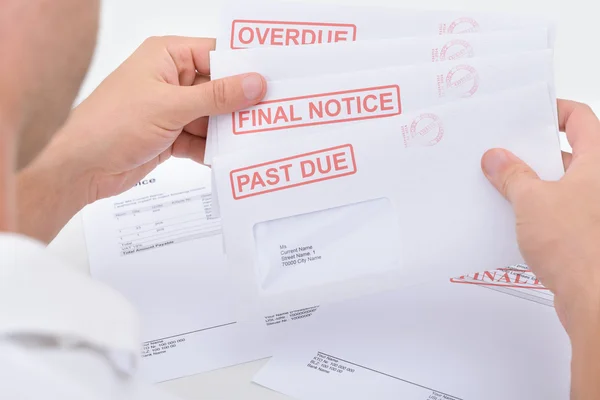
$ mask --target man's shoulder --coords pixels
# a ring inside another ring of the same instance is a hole
[[[58,342],[87,344],[96,348],[123,351],[137,358],[140,344],[139,321],[137,313],[130,303],[119,293],[105,285],[92,279],[89,275],[70,267],[49,252],[43,244],[27,237],[13,234],[0,234],[0,336],[18,336],[23,334],[48,337]]]

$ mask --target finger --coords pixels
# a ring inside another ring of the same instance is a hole
[[[203,75],[210,75],[210,60],[209,55],[211,51],[215,50],[216,42],[215,38],[201,38],[174,36],[164,36],[167,50],[173,59],[179,65],[178,60],[182,61],[185,60],[183,64],[187,66],[192,65],[195,71]]]
[[[172,146],[172,156],[179,158],[187,158],[199,163],[203,163],[204,159],[206,144],[206,139],[186,132],[182,132],[175,141]]]
[[[209,76],[202,75],[198,74],[196,74],[195,81],[194,79],[193,86],[203,84],[208,82],[211,80]]]
[[[572,154],[567,152],[562,152],[562,158],[565,171],[567,171],[571,164],[572,160]]]
[[[188,87],[172,87],[171,116],[184,126],[201,117],[230,113],[256,104],[265,96],[267,84],[265,80],[261,75],[254,73],[249,73],[211,81],[200,85]]]
[[[585,104],[572,101],[558,99],[558,110],[559,126],[560,130],[566,133],[569,143],[573,149],[573,154],[577,155],[586,151],[593,150],[600,151],[600,122],[595,114],[590,107]]]
[[[492,149],[485,153],[482,159],[481,166],[485,175],[495,188],[508,200],[513,204],[519,201],[522,195],[526,194],[531,186],[540,181],[536,173],[525,163],[509,151],[502,149]]]
[[[195,120],[190,123],[184,127],[184,131],[194,135],[206,138],[207,134],[209,118],[207,117],[202,117]]]

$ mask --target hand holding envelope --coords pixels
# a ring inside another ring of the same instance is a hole
[[[511,209],[486,180],[479,167],[482,154],[491,147],[505,147],[531,164],[539,175],[554,181],[563,174],[557,130],[553,76],[553,27],[543,20],[449,12],[414,12],[319,6],[318,21],[309,7],[290,3],[274,6],[237,4],[226,9],[216,52],[211,55],[211,68],[215,77],[252,71],[263,73],[270,82],[267,97],[259,105],[211,120],[208,153],[212,165],[217,207],[222,217],[225,250],[241,296],[240,318],[248,319],[411,284],[439,275],[449,277],[485,269],[499,268],[522,261],[516,243]]]
[[[275,359],[257,381],[297,398],[398,399],[412,400],[549,398],[566,391],[569,348],[555,315],[546,276],[535,276],[527,266],[508,267],[523,261],[516,241],[514,212],[481,172],[482,155],[491,148],[505,148],[520,157],[544,180],[554,181],[564,176],[558,136],[553,62],[554,26],[543,18],[463,11],[424,11],[287,2],[226,0],[215,51],[210,52],[210,80],[259,72],[268,81],[265,99],[251,107],[209,119],[208,137],[188,149],[212,168],[212,191],[207,179],[183,164],[184,171],[161,170],[165,180],[103,203],[86,215],[91,256],[96,261],[94,275],[122,291],[145,311],[144,375],[161,380],[275,355]],[[509,371],[529,371],[525,390],[519,374],[513,384],[490,390]],[[178,296],[156,296],[167,279],[178,292]],[[113,249],[116,237],[120,249],[113,258],[105,256],[107,246]],[[159,286],[139,285],[140,274]],[[148,213],[141,215],[134,208],[143,202]],[[130,227],[149,226],[144,232]]]
[[[256,106],[228,115],[218,116],[213,123],[216,127],[217,137],[217,154],[233,153],[253,146],[280,143],[320,130],[327,126],[371,119],[394,118],[426,107],[524,85],[538,81],[551,82],[553,75],[552,50],[540,50],[531,52],[489,57],[481,57],[415,65],[375,69],[329,76],[293,79],[270,82],[267,97]],[[550,96],[554,97],[554,87],[550,86]]]
[[[501,75],[508,77],[527,75],[531,68],[527,60],[517,63],[515,55],[526,51],[537,52],[538,66],[541,59],[542,50],[546,50],[545,71],[551,73],[552,64],[548,29],[539,29],[532,30],[501,31],[478,35],[468,34],[457,34],[450,36],[429,36],[406,39],[392,39],[337,43],[335,52],[329,51],[331,46],[269,47],[251,50],[221,51],[211,53],[211,72],[213,78],[217,78],[255,71],[259,71],[270,81],[333,74],[343,71],[349,72],[375,70],[387,67],[413,66],[398,70],[404,72],[403,77],[408,78],[410,74],[424,73],[414,65],[433,61],[445,63],[439,67],[429,66],[428,71],[440,71],[445,68],[449,75],[453,67],[462,66],[461,60],[476,57],[507,55],[499,60],[500,64],[508,62],[508,70],[495,66],[492,60],[486,58],[488,65],[498,69],[493,70],[495,76]],[[215,120],[210,120],[209,125],[209,132],[205,162],[211,164],[213,155],[220,152],[218,128]],[[465,71],[472,74],[472,70],[463,68],[450,76],[450,84],[463,82]],[[524,64],[527,70],[514,73],[511,69],[521,68]],[[409,80],[415,82],[427,78],[411,76]],[[518,84],[518,80],[511,85]]]
[[[432,49],[431,60],[436,61],[538,49],[552,48],[555,40],[554,26],[543,19],[495,13],[484,13],[453,11],[415,11],[368,7],[348,7],[328,5],[310,6],[298,3],[276,3],[264,1],[244,2],[232,1],[223,8],[217,47],[218,53],[231,55],[224,57],[223,62],[211,65],[211,73],[217,77],[234,73],[227,69],[235,65],[264,73],[272,79],[268,70],[264,70],[265,64],[245,63],[243,57],[232,55],[231,50],[250,49],[317,47],[316,59],[323,59],[323,63],[332,67],[320,66],[316,74],[336,73],[341,70],[348,71],[366,69],[359,66],[371,63],[371,69],[385,66],[415,64],[430,61],[426,51]],[[303,54],[291,59],[284,53],[274,54],[264,60],[281,72],[289,70],[296,74],[302,69],[294,68]],[[210,122],[205,161],[210,164],[218,146],[215,125]],[[367,41],[362,47],[347,47],[345,52],[333,53],[322,44],[342,45]],[[371,47],[375,39],[411,39],[393,43],[390,47],[384,42],[363,53],[359,50]],[[357,69],[352,69],[357,60],[345,62],[352,54],[363,55]],[[264,59],[258,52],[256,58],[249,57],[248,61]],[[543,31],[543,39],[530,31]],[[449,39],[441,44],[440,37]],[[308,76],[315,67],[307,69]],[[339,62],[343,62],[343,68],[338,68]]]
[[[260,150],[215,157],[214,169],[228,258],[242,295],[243,315],[264,315],[408,285],[439,275],[452,276],[475,271],[483,265],[495,268],[521,261],[514,231],[514,217],[509,206],[486,180],[479,168],[481,155],[491,147],[505,147],[526,160],[544,179],[557,180],[564,172],[547,83],[543,83],[425,109],[391,118],[370,119],[342,126],[326,125],[305,134],[306,140],[269,146],[262,142]],[[294,135],[291,129],[279,133]]]

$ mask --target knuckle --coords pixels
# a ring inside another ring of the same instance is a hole
[[[502,194],[503,193],[507,198],[509,194],[513,183],[514,179],[511,174],[507,174],[503,180],[501,181],[501,185],[500,189]]]
[[[507,171],[501,184],[501,191],[508,197],[514,197],[520,195],[517,193],[525,193],[530,191],[533,180],[523,178],[532,177],[532,172],[527,166],[519,164],[514,166]]]
[[[224,80],[216,80],[212,82],[212,95],[213,105],[216,110],[221,110],[227,107],[227,91],[226,84]]]
[[[587,114],[588,115],[595,115],[595,114],[592,108],[588,104],[584,103],[577,103],[573,113],[577,112],[577,114],[582,116]]]
[[[580,105],[579,106],[582,112],[591,113],[593,113],[591,106],[586,103],[580,103]]]
[[[146,38],[143,43],[144,46],[154,47],[155,46],[162,43],[163,39],[162,37],[158,36],[151,36],[147,38]]]

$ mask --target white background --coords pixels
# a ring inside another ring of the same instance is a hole
[[[556,46],[556,79],[558,96],[590,103],[600,113],[600,80],[597,73],[600,68],[600,57],[597,51],[600,34],[596,30],[599,21],[594,9],[594,2],[589,0],[360,0],[303,0],[310,3],[332,3],[354,5],[386,6],[425,9],[462,9],[486,11],[506,11],[548,16],[556,19],[558,23],[558,34]],[[220,2],[207,0],[104,0],[101,28],[96,56],[87,79],[82,88],[80,99],[84,98],[148,36],[173,34],[180,35],[212,37],[216,35]],[[252,376],[265,362],[259,361],[161,384],[163,388],[179,395],[184,399],[284,399],[285,397],[250,383]],[[76,216],[50,246],[51,250],[78,268],[89,269],[80,216]]]

